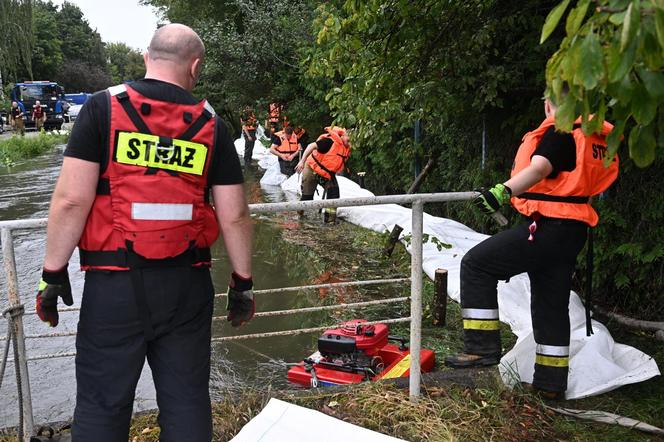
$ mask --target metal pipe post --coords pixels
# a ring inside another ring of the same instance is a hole
[[[27,362],[25,343],[25,336],[22,316],[14,317],[14,323],[16,327],[14,338],[17,342],[18,348],[18,354],[14,356],[14,360],[15,370],[20,370],[21,382],[21,393],[23,400],[23,431],[26,442],[33,434],[34,422]],[[2,228],[0,236],[2,244],[3,260],[6,279],[9,304],[13,307],[21,304],[19,293],[13,242],[12,231],[7,228]]]
[[[412,206],[411,245],[411,319],[410,326],[410,364],[409,391],[411,400],[416,401],[420,394],[420,385],[421,375],[420,362],[421,340],[422,302],[422,288],[423,284],[422,269],[423,243],[422,245],[423,231],[423,202],[420,200],[414,202]]]

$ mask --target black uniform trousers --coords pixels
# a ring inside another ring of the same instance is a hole
[[[246,135],[243,130],[243,135],[245,143],[244,156],[243,155],[244,163],[247,165],[251,163],[254,148],[256,139],[256,130],[250,131],[252,130],[248,131],[251,136],[251,141],[249,141]]]
[[[531,316],[537,349],[533,385],[542,390],[558,392],[565,391],[567,387],[570,329],[568,305],[576,258],[585,243],[588,225],[579,221],[548,218],[538,219],[532,242],[528,239],[531,220],[490,237],[473,248],[462,259],[460,273],[460,289],[466,353],[484,355],[499,354],[501,349],[498,315],[497,282],[527,271],[531,287]]]
[[[212,436],[211,406],[209,392],[211,321],[213,308],[214,292],[208,268],[194,268],[177,267],[142,269],[149,319],[155,337],[148,341],[145,337],[143,320],[138,311],[130,272],[87,271],[76,341],[76,367],[77,395],[72,434],[74,441],[127,441],[136,387],[146,358],[151,368],[159,411],[158,421],[161,428],[160,441],[210,441]],[[184,301],[179,300],[181,293],[185,295]]]

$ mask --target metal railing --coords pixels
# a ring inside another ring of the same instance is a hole
[[[471,199],[476,196],[477,192],[452,192],[448,193],[413,194],[292,202],[253,204],[249,205],[251,214],[268,213],[302,210],[314,210],[329,207],[351,207],[390,204],[412,204],[411,243],[411,278],[357,281],[262,290],[255,290],[256,295],[295,292],[307,289],[358,286],[385,283],[411,282],[410,307],[410,317],[390,319],[375,322],[387,323],[410,322],[410,360],[409,393],[411,398],[416,400],[420,393],[420,365],[423,275],[422,268],[423,210],[424,203],[461,201]],[[60,353],[27,357],[25,340],[29,338],[44,338],[74,336],[73,332],[26,336],[24,332],[22,314],[13,319],[15,330],[14,337],[18,344],[18,352],[13,361],[23,380],[20,393],[23,403],[23,432],[26,438],[33,434],[34,424],[27,362],[49,358],[74,356],[75,352]],[[47,218],[26,220],[0,221],[0,234],[9,305],[9,309],[21,306],[19,293],[12,230],[45,228],[47,222]],[[356,308],[383,303],[392,303],[405,301],[409,297],[402,297],[372,301],[256,313],[255,317],[273,316],[326,310],[340,308]],[[330,326],[213,338],[215,342],[237,339],[247,339],[307,333],[327,330]],[[78,311],[78,308],[61,308],[60,312]],[[35,315],[35,310],[24,312],[25,315]],[[224,319],[224,316],[213,318],[217,320]]]

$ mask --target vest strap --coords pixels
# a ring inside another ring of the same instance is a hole
[[[147,125],[138,113],[132,104],[128,94],[126,90],[115,95],[119,102],[134,125],[135,125],[139,132],[147,134],[152,134],[152,133]]]
[[[541,201],[554,202],[568,203],[575,204],[588,204],[590,197],[586,196],[560,196],[538,193],[525,192],[515,197],[519,198],[526,199]]]
[[[205,125],[214,115],[206,108],[204,108],[201,114],[193,123],[181,136],[177,137],[179,139],[190,141]]]

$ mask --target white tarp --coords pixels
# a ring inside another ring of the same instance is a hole
[[[575,399],[600,394],[628,384],[644,381],[660,374],[658,367],[653,358],[632,347],[615,342],[604,325],[593,320],[594,335],[587,337],[585,330],[585,310],[577,294],[572,291],[569,305],[571,326],[570,363],[567,399]],[[505,383],[510,386],[519,381],[532,382],[535,353],[535,347],[530,314],[530,284],[526,273],[511,278],[509,283],[498,283],[500,319],[509,326],[517,337],[517,343],[501,360],[500,371]],[[466,252],[487,237],[453,220],[432,216],[425,213],[423,232],[453,246],[440,252],[432,242],[423,244],[423,270],[433,280],[436,268],[448,269],[448,296],[459,302],[459,268],[461,259]],[[403,227],[402,237],[411,234],[411,210],[395,204],[386,205],[338,208],[338,216],[354,224],[379,232],[391,231],[395,223]],[[373,196],[371,192],[343,177],[338,177],[341,198]],[[295,174],[281,184],[283,190],[296,193],[300,190],[299,175]],[[319,200],[322,191],[314,197]]]
[[[403,440],[381,434],[343,421],[314,410],[302,407],[272,398],[261,412],[243,427],[241,431],[230,442],[285,442],[313,440],[320,442],[358,441],[367,442],[398,442]]]

